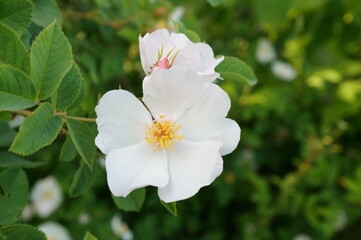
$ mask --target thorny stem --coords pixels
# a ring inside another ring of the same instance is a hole
[[[94,118],[87,118],[83,117],[69,116],[65,113],[60,113],[56,112],[55,111],[54,116],[58,116],[70,119],[72,119],[84,122],[90,123],[94,123],[96,122]],[[34,112],[27,110],[13,110],[9,112],[11,112],[17,114],[19,114],[24,116],[28,116]]]

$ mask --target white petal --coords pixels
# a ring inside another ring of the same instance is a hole
[[[218,119],[212,119],[208,121],[199,122],[195,122],[191,124],[182,125],[179,131],[179,135],[183,135],[185,140],[196,141],[212,140],[216,140],[220,141],[223,145],[220,149],[220,153],[222,156],[231,153],[237,146],[239,142],[240,138],[240,128],[236,122],[230,119],[226,118],[220,118]]]
[[[152,145],[142,141],[141,143],[124,148],[112,150],[108,155],[106,159],[106,166],[108,185],[114,196],[126,196],[135,189],[150,185],[160,187],[165,186],[168,182],[169,177],[166,151],[153,151]]]
[[[144,79],[143,84],[143,89],[144,95],[143,100],[155,119],[159,121],[159,116],[164,115],[169,119],[176,120],[200,98],[205,86],[204,82],[196,72],[185,67],[175,66],[169,69],[157,69],[149,76]]]
[[[212,49],[208,44],[202,43],[196,43],[196,48],[200,55],[200,59],[199,63],[197,67],[197,71],[202,75],[203,79],[207,82],[212,82],[218,78],[219,78],[220,74],[216,73],[214,69],[218,64],[224,60],[223,56],[217,59],[214,58],[214,54]]]
[[[195,142],[183,141],[176,144],[173,152],[169,151],[168,152],[169,176],[170,174],[169,183],[164,187],[158,188],[159,198],[165,202],[172,202],[182,200],[190,197],[196,194],[202,186],[206,186],[213,182],[215,178],[219,176],[223,169],[223,161],[219,153],[219,148],[221,147],[221,143],[217,141],[211,141]]]
[[[240,129],[238,125],[235,121],[225,118],[230,108],[230,100],[226,92],[224,91],[217,85],[209,83],[205,89],[203,94],[196,104],[195,104],[176,122],[181,125],[179,131],[179,135],[183,135],[185,140],[195,141],[214,140],[221,141],[223,145],[220,150],[222,156],[230,153],[236,148],[240,139]]]
[[[140,142],[144,140],[146,128],[146,124],[152,124],[152,120],[150,114],[141,102],[132,94],[127,91],[121,90],[113,90],[108,92],[100,99],[99,103],[96,107],[95,110],[97,114],[98,135],[95,140],[95,142],[98,147],[104,154],[108,154],[112,150],[132,145]]]

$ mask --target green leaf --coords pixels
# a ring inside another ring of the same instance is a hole
[[[16,134],[16,131],[10,128],[10,127],[7,123],[0,121],[0,147],[9,147],[11,144]]]
[[[7,26],[13,29],[20,35],[26,30],[29,25],[31,21],[33,6],[32,2],[25,0],[2,0],[1,2],[0,13],[0,23],[2,23]]]
[[[79,106],[81,103],[86,93],[87,87],[87,85],[84,78],[82,74],[81,73],[81,78],[79,79],[81,84],[80,92],[78,96],[75,100],[72,105],[68,107],[68,110],[73,109]]]
[[[24,224],[15,224],[13,225],[5,226],[1,228],[2,233],[7,237],[6,240],[45,240],[47,239],[44,233],[38,229],[36,227]]]
[[[171,213],[175,216],[177,217],[177,211],[176,202],[166,203],[165,202],[161,200],[162,201],[160,201],[163,206]]]
[[[88,231],[87,231],[85,236],[84,236],[83,240],[99,240],[97,238]]]
[[[61,128],[63,123],[62,119],[58,116],[54,116],[54,111],[52,107],[49,103],[43,103],[28,117],[24,121],[20,127],[19,132],[16,136],[14,141],[10,149],[13,152],[22,155],[28,155],[33,153],[41,148],[51,144],[55,140]]]
[[[71,139],[84,162],[90,167],[88,168],[92,168],[95,154],[96,150],[94,139],[95,139],[95,134],[92,129],[88,127],[85,123],[80,122],[76,120],[71,119],[67,119],[66,121]]]
[[[56,103],[55,107],[58,111],[62,111],[67,109],[74,104],[74,103],[78,98],[82,89],[83,80],[82,79],[82,75],[78,66],[74,63],[72,67],[69,71],[64,77],[57,91]]]
[[[96,169],[98,169],[94,166],[91,170],[82,160],[79,168],[76,172],[71,186],[69,190],[69,194],[71,197],[75,197],[87,191],[91,186],[94,182],[96,177],[97,172]]]
[[[24,171],[20,169],[9,169],[0,173],[0,225],[10,224],[16,221],[20,216],[28,200],[29,194],[29,186],[28,182],[27,177]],[[16,239],[15,237],[11,239]]]
[[[35,86],[37,93],[37,97],[40,99],[45,99],[51,96],[59,86],[64,76],[69,70],[73,63],[71,48],[70,44],[58,25],[54,22],[43,31],[39,35],[32,44],[30,52],[31,69],[30,73],[30,77]]]
[[[34,10],[33,17],[32,21],[36,24],[42,27],[45,27],[54,22],[54,20],[61,25],[62,22],[61,13],[55,0],[33,0],[33,1],[35,5]]]
[[[141,208],[145,199],[145,196],[146,192],[145,188],[142,188],[134,190],[126,197],[116,197],[112,195],[112,197],[117,207],[122,210],[127,211],[134,211],[138,212]]]
[[[11,65],[14,67],[19,69],[27,73],[29,72],[30,64],[29,59],[29,55],[24,45],[19,37],[16,32],[11,29],[0,23],[0,62]]]
[[[35,105],[34,98],[35,100],[35,89],[27,75],[21,71],[9,65],[0,64],[0,110],[17,110],[27,108]]]
[[[225,80],[229,81],[233,81],[243,83],[247,83],[250,85],[254,85],[257,81],[256,77],[252,71],[244,62],[239,59],[234,57],[230,57],[226,56],[222,62],[216,67],[215,71],[220,73],[222,78]]]
[[[34,162],[30,161],[11,153],[5,151],[1,151],[0,154],[0,168],[7,168],[11,167],[12,168],[16,167],[21,168],[36,168],[41,166],[45,164],[42,162]]]
[[[195,43],[200,42],[201,42],[200,38],[196,32],[192,30],[190,30],[185,27],[181,24],[175,21],[173,21],[173,23],[177,32],[185,34],[191,41]]]
[[[76,157],[77,151],[69,135],[67,135],[66,139],[62,147],[60,154],[59,160],[62,161],[71,161]]]

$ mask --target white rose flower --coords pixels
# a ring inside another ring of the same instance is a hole
[[[259,63],[264,64],[268,63],[272,61],[276,58],[276,53],[274,48],[272,44],[269,40],[265,38],[262,38],[258,40],[256,50],[256,58]]]
[[[346,227],[348,219],[347,220],[347,215],[345,211],[343,210],[339,210],[337,214],[337,216],[336,220],[334,224],[334,229],[337,231],[341,231]]]
[[[188,198],[197,193],[201,187],[208,185],[221,174],[223,167],[222,156],[232,152],[236,147],[240,138],[240,128],[236,122],[225,117],[230,109],[230,100],[227,94],[217,85],[210,83],[204,83],[203,79],[194,71],[184,67],[175,66],[168,70],[159,69],[143,80],[144,101],[146,107],[132,94],[123,90],[115,90],[107,92],[101,99],[96,109],[97,116],[98,134],[95,140],[97,146],[106,155],[106,166],[108,185],[114,196],[126,196],[135,189],[150,185],[158,187],[159,198],[165,202],[172,202]]]
[[[211,82],[217,79],[221,75],[213,70],[225,57],[221,57],[215,60],[212,48],[208,44],[202,43],[194,43],[187,38],[183,33],[171,33],[166,29],[160,29],[151,33],[147,33],[144,37],[139,36],[139,43],[141,62],[146,75],[149,75],[155,68],[168,69],[173,66],[180,65],[185,66],[198,72],[206,82]]]
[[[34,212],[38,214],[42,218],[46,218],[58,208],[62,202],[63,199],[61,189],[58,183],[54,177],[50,176],[42,180],[37,181],[34,186],[31,192],[30,196]]]
[[[10,127],[10,128],[14,129],[18,127],[22,124],[25,119],[25,117],[21,115],[17,115],[8,123]]]
[[[132,240],[133,238],[133,234],[126,223],[122,221],[120,216],[119,215],[115,215],[111,220],[110,222],[111,228],[114,234],[124,240]]]
[[[290,81],[294,80],[296,76],[296,72],[292,65],[291,65],[288,63],[283,62],[279,61],[275,61],[272,65],[271,68],[273,73],[276,77],[282,79],[280,80]]]
[[[55,222],[52,222],[48,221],[50,222],[45,222],[39,225],[38,228],[45,233],[46,236],[48,240],[71,240],[71,238],[66,228],[60,224]]]

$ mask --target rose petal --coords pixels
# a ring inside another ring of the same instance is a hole
[[[175,66],[169,69],[158,69],[143,80],[143,89],[144,95],[143,100],[155,119],[159,120],[161,115],[165,115],[169,119],[176,120],[200,98],[205,85],[200,76],[194,71],[185,67]]]
[[[169,176],[170,175],[168,184],[164,187],[157,188],[160,199],[167,203],[182,200],[190,197],[196,194],[201,187],[208,185],[213,182],[215,178],[219,176],[223,169],[223,161],[219,153],[219,148],[221,147],[221,143],[217,141],[209,141],[197,142],[184,141],[177,143],[174,147],[174,151],[168,151]]]
[[[150,114],[141,102],[132,94],[123,90],[112,90],[103,95],[95,109],[97,115],[98,135],[95,140],[95,142],[98,147],[104,154],[108,154],[112,150],[132,145],[144,141],[146,128],[146,124],[152,124],[152,119]]]
[[[176,123],[181,125],[179,131],[179,135],[183,135],[185,140],[195,141],[214,140],[221,141],[223,145],[220,150],[222,156],[231,153],[236,147],[240,139],[240,129],[238,125],[235,121],[225,118],[230,108],[230,100],[226,92],[224,91],[217,85],[209,83],[205,89],[203,94],[196,104],[193,105]]]
[[[152,151],[152,145],[142,141],[141,143],[124,148],[112,150],[108,155],[106,159],[106,166],[108,185],[113,195],[126,197],[129,193],[135,189],[150,185],[160,187],[164,187],[168,182],[169,177],[168,170],[167,155],[166,151]]]

